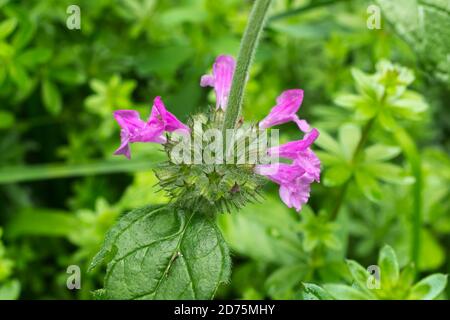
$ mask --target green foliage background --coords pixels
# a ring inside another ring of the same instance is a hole
[[[281,204],[276,186],[267,185],[267,198],[263,203],[250,205],[240,212],[218,216],[219,226],[230,247],[233,263],[231,282],[219,288],[217,298],[274,299],[337,298],[449,298],[449,288],[441,292],[445,276],[429,274],[450,272],[449,145],[450,117],[448,103],[450,96],[449,2],[444,0],[400,1],[380,0],[376,2],[383,10],[381,30],[369,30],[366,25],[370,0],[328,1],[276,0],[271,9],[272,17],[268,23],[253,65],[244,104],[244,117],[251,122],[263,118],[274,104],[276,96],[288,88],[303,88],[306,94],[300,114],[322,132],[316,148],[324,168],[322,183],[313,185],[311,203],[298,214]],[[236,56],[251,6],[251,1],[229,0],[118,0],[76,1],[81,9],[81,31],[66,28],[67,7],[75,3],[71,0],[0,0],[0,231],[0,299],[91,299],[91,291],[103,287],[103,268],[87,273],[88,265],[100,248],[106,233],[121,215],[135,208],[166,203],[169,199],[153,187],[157,181],[151,169],[165,157],[158,145],[133,144],[133,159],[129,161],[111,156],[119,142],[119,129],[112,116],[113,110],[133,108],[147,115],[154,96],[161,95],[169,109],[183,121],[188,115],[213,105],[213,93],[199,87],[200,76],[208,72],[217,54],[231,54]],[[374,68],[381,60],[389,60],[413,71],[415,79],[410,86],[405,108],[383,117],[368,138],[366,154],[371,155],[373,176],[362,170],[347,167],[346,160],[357,146],[364,120],[369,118],[374,101],[354,102],[362,97],[370,96],[372,81],[366,74],[381,74]],[[381,249],[380,264],[387,263],[391,271],[375,297],[349,286],[361,282],[357,272],[376,263]],[[68,265],[79,265],[82,271],[81,290],[69,291],[66,286]],[[336,219],[331,222],[326,215],[333,210],[344,184],[347,191]],[[288,126],[283,141],[299,138],[296,129]],[[414,23],[419,9],[423,10],[426,24]],[[410,263],[415,261],[418,274],[409,271]],[[413,283],[423,278],[428,282],[413,287]],[[401,127],[403,133],[395,133],[394,127]],[[437,294],[423,287],[429,284]]]

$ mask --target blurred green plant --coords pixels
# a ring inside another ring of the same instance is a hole
[[[3,244],[1,240],[3,232],[2,228],[0,228],[0,300],[13,300],[18,298],[20,293],[20,285],[19,281],[15,279],[11,279],[11,274],[12,276],[14,266],[14,262],[6,257],[6,249]]]
[[[353,260],[347,260],[347,266],[351,275],[352,285],[334,284],[325,284],[322,288],[314,284],[304,283],[304,289],[305,293],[311,295],[317,299],[360,300],[429,300],[437,298],[445,288],[447,283],[447,276],[442,274],[435,274],[428,276],[414,284],[414,266],[411,264],[400,270],[396,255],[393,249],[389,246],[385,246],[380,252],[378,262],[379,274],[372,274],[357,262]]]

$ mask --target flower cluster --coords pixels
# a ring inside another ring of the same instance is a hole
[[[303,91],[299,89],[294,89],[285,91],[278,97],[276,106],[272,108],[268,116],[259,123],[259,128],[267,128],[292,121],[296,123],[301,131],[305,133],[303,139],[289,142],[285,144],[269,149],[269,153],[278,155],[279,157],[291,160],[291,164],[280,163],[256,166],[255,172],[266,176],[274,182],[280,185],[280,196],[284,203],[290,208],[294,207],[297,211],[301,210],[302,205],[308,201],[310,194],[310,184],[315,181],[320,182],[320,161],[310,147],[319,136],[319,132],[316,128],[311,129],[309,125],[305,120],[299,119],[296,113],[300,108],[303,98]]]
[[[286,143],[266,150],[269,155],[289,159],[292,163],[258,164],[253,167],[253,173],[265,176],[272,181],[280,185],[280,196],[284,203],[290,208],[294,207],[297,211],[301,210],[302,205],[308,201],[310,192],[310,183],[320,180],[320,161],[310,148],[319,135],[318,130],[310,127],[307,121],[299,118],[296,114],[301,106],[303,98],[303,90],[297,89],[285,90],[276,100],[276,105],[264,119],[258,123],[259,130],[263,130],[292,121],[297,124],[300,131],[304,133],[303,139]],[[113,113],[121,128],[121,144],[114,154],[123,154],[130,159],[130,151],[129,144],[136,142],[151,142],[165,144],[167,140],[164,132],[177,132],[183,134],[190,134],[191,129],[180,121],[166,109],[160,97],[156,97],[148,122],[141,120],[138,113],[132,110],[121,110]],[[213,71],[211,75],[205,75],[201,78],[200,85],[204,87],[208,86],[213,87],[216,95],[216,112],[221,112],[226,110],[236,64],[232,56],[221,55],[216,60],[213,66]],[[230,193],[234,193],[237,187],[234,186]]]

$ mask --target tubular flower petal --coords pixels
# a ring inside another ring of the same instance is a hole
[[[147,122],[143,121],[140,117],[138,112],[134,110],[119,110],[114,112],[114,117],[121,128],[121,144],[118,149],[113,153],[116,155],[124,155],[129,159],[131,158],[130,143],[139,142],[150,142],[163,144],[167,141],[163,133],[177,131],[182,134],[189,133],[190,129],[178,120],[174,115],[167,111],[160,97],[155,97],[154,104],[150,116]]]
[[[296,178],[302,176],[305,172],[305,170],[299,166],[295,165],[288,164],[282,163],[275,163],[277,164],[257,165],[255,168],[255,172],[259,174],[264,175],[271,180],[276,183],[281,185],[284,184],[288,184],[292,182]]]
[[[259,129],[265,129],[269,128],[273,126],[283,124],[292,121],[296,123],[300,130],[307,133],[310,129],[308,124],[305,120],[299,119],[296,113],[299,109],[302,103],[303,99],[303,90],[299,89],[292,89],[284,91],[277,99],[276,102],[277,102],[276,106],[272,108],[270,112],[259,124]]]
[[[318,138],[319,134],[318,130],[314,128],[309,133],[305,134],[304,139],[300,140],[292,141],[282,145],[270,148],[268,153],[274,154],[278,153],[280,157],[292,159],[292,160],[296,159],[299,153],[309,148],[314,142]]]
[[[216,109],[220,109],[225,110],[227,106],[229,94],[231,89],[232,81],[235,69],[236,63],[233,57],[225,55],[220,55],[222,56],[218,56],[213,66],[213,75],[206,75],[202,76],[200,84],[203,87],[214,87],[215,92],[216,96]]]
[[[291,183],[287,184],[281,185],[279,191],[280,197],[285,204],[290,208],[294,207],[298,213],[301,209],[303,204],[307,203],[309,199],[310,195],[310,185],[311,181],[305,176],[301,176]]]
[[[180,121],[171,113],[166,109],[161,97],[157,96],[154,100],[154,104],[148,122],[149,125],[160,124],[164,127],[164,131],[171,132],[176,131],[183,134],[189,134],[190,130],[187,126]]]
[[[309,198],[310,189],[310,185],[313,180],[303,167],[295,163],[288,165],[290,164],[278,163],[280,164],[264,165],[260,165],[255,168],[255,172],[266,176],[267,178],[280,185],[280,197],[285,204],[290,208],[294,207],[298,211],[300,211],[303,204],[307,202]]]
[[[319,159],[313,151],[309,148],[300,152],[294,161],[294,164],[300,166],[305,170],[305,174],[313,181],[320,182],[320,173],[321,167],[320,169],[321,164]]]
[[[141,120],[138,112],[134,110],[119,110],[114,112],[114,117],[121,128],[121,146],[113,153],[116,155],[124,154],[127,158],[131,157],[129,145],[130,143],[139,142],[147,142],[164,143],[166,138],[162,135],[164,130],[163,125],[156,125],[150,126],[145,121]]]

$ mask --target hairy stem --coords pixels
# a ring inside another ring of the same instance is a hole
[[[251,14],[243,37],[241,41],[240,51],[239,51],[235,73],[234,75],[224,120],[223,129],[224,135],[227,129],[234,129],[237,123],[241,112],[245,88],[249,73],[250,68],[264,25],[270,4],[271,4],[271,0],[255,0]]]

